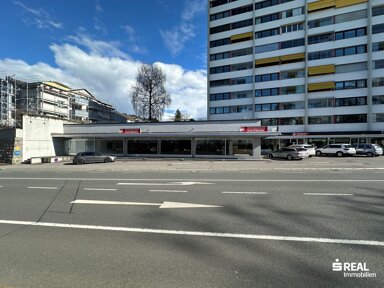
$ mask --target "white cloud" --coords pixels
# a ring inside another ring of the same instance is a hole
[[[206,118],[207,86],[207,76],[205,70],[188,71],[184,70],[181,66],[173,64],[156,63],[167,76],[167,82],[166,86],[172,96],[172,104],[169,110],[176,111],[178,108],[183,114],[187,114],[196,119]]]
[[[204,0],[189,0],[181,15],[181,20],[180,24],[168,30],[164,30],[160,29],[160,33],[163,39],[164,44],[170,51],[173,56],[175,56],[181,52],[187,42],[192,39],[196,36],[195,31],[195,25],[192,23],[196,15],[206,10],[205,6],[206,4]]]
[[[119,49],[121,44],[117,41],[112,41],[108,42],[94,39],[87,35],[83,33],[79,33],[76,35],[67,36],[67,40],[71,41],[76,44],[87,49],[90,53],[94,55],[110,57],[114,58],[115,57],[125,59],[132,59],[129,55]]]
[[[99,18],[100,17],[94,16],[94,26],[93,28],[97,31],[101,33],[102,35],[106,35],[108,31],[107,30],[106,26],[104,24]]]
[[[15,78],[22,78],[33,76],[36,80],[43,81],[51,80],[61,82],[73,88],[85,88],[101,100],[114,105],[120,112],[133,113],[130,97],[131,88],[135,81],[137,70],[142,63],[134,60],[116,47],[117,43],[98,41],[84,35],[70,37],[77,45],[67,43],[62,45],[52,44],[50,48],[54,55],[57,68],[51,66],[45,63],[29,64],[21,60],[7,59],[0,60],[0,71],[5,71],[9,75],[16,74]],[[172,101],[169,111],[178,109],[196,119],[206,118],[206,74],[205,70],[187,71],[178,65],[161,63],[157,63],[166,75],[168,88],[172,97]]]
[[[137,35],[136,31],[132,26],[128,25],[125,25],[121,27],[127,35],[129,44],[128,47],[130,51],[135,53],[138,54],[147,54],[148,52],[148,50],[143,46],[139,44],[142,40],[140,36]]]
[[[126,26],[122,26],[123,30],[125,31],[128,36],[129,41],[131,42],[135,42],[136,40],[136,34],[135,30],[132,26],[128,25],[124,25]]]
[[[24,14],[24,18],[23,20],[25,23],[35,25],[37,28],[42,29],[47,29],[52,30],[52,28],[59,29],[63,29],[63,24],[58,21],[55,21],[50,14],[43,9],[41,8],[36,9],[28,7],[23,3],[19,1],[14,1],[13,3],[18,6],[20,6],[23,10]]]
[[[104,12],[104,10],[102,6],[101,7],[100,3],[97,3],[95,8],[96,12]]]
[[[182,15],[182,19],[185,21],[192,21],[195,16],[200,13],[205,11],[206,7],[206,1],[204,0],[189,0],[187,3],[186,7],[183,12]]]

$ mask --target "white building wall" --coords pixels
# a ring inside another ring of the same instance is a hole
[[[64,133],[63,124],[67,122],[62,120],[43,117],[36,116],[36,117],[23,115],[23,127],[22,131],[23,145],[24,148],[23,153],[23,161],[34,157],[57,156],[53,139],[51,135],[53,133]],[[57,145],[56,148],[57,151]]]

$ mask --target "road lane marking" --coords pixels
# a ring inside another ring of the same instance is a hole
[[[54,190],[59,188],[57,187],[26,187],[29,189],[43,189]]]
[[[384,241],[366,240],[335,239],[331,238],[321,238],[303,237],[281,236],[268,235],[246,234],[222,233],[213,232],[191,231],[167,230],[156,229],[134,228],[127,227],[105,226],[88,225],[70,224],[58,223],[40,222],[24,221],[0,220],[0,224],[34,226],[59,228],[82,229],[90,230],[113,231],[126,232],[139,233],[162,234],[172,235],[191,236],[213,237],[218,238],[232,238],[243,239],[264,240],[283,241],[306,242],[314,243],[337,244],[355,245],[376,246],[384,246]]]
[[[107,201],[95,200],[83,200],[78,199],[69,203],[76,204],[80,204],[107,205],[127,205],[146,206],[158,206],[162,204],[152,203],[133,202],[111,201]]]
[[[304,195],[311,196],[352,196],[355,194],[341,193],[303,193]]]
[[[84,190],[89,191],[117,191],[117,189],[113,188],[84,188]]]
[[[211,184],[213,183],[199,182],[180,182],[162,183],[139,183],[129,182],[127,183],[117,183],[117,185],[128,185],[137,186],[135,185],[142,186],[149,186],[147,185],[156,186],[172,186],[176,185],[179,186],[179,185],[183,186],[200,185],[206,185]]]
[[[259,195],[269,194],[266,192],[237,192],[227,191],[223,191],[222,194],[261,194]]]
[[[384,179],[326,179],[328,180],[322,179],[202,179],[205,181],[214,182],[384,182]],[[136,181],[180,181],[180,179],[131,179],[123,178],[125,179],[117,178],[116,179],[110,178],[68,178],[64,177],[60,178],[56,177],[49,178],[25,177],[0,177],[0,180],[57,180],[80,181]],[[212,184],[214,183],[200,182],[196,182],[203,180],[201,179],[188,179],[188,181],[195,181],[191,183],[201,184]],[[192,182],[172,182],[175,183],[190,183]],[[164,185],[170,185],[165,183],[158,183]],[[150,183],[144,183],[147,185],[153,185]],[[179,184],[177,185],[183,185]]]
[[[181,190],[149,190],[149,192],[159,192],[174,193],[186,193],[189,191]]]
[[[144,206],[159,206],[160,209],[179,208],[216,208],[221,207],[223,206],[207,205],[203,204],[185,203],[173,202],[165,201],[162,203],[150,203],[134,202],[112,201],[89,200],[83,200],[80,199],[70,202],[72,204],[81,204],[102,205],[123,205]]]

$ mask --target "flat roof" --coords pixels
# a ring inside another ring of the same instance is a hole
[[[229,120],[227,121],[202,121],[174,122],[158,122],[152,123],[144,122],[122,123],[115,124],[111,123],[71,124],[65,124],[63,133],[56,133],[52,134],[53,137],[76,138],[190,138],[203,137],[203,138],[212,137],[220,138],[231,137],[244,138],[274,136],[281,135],[277,130],[277,126],[260,126],[260,120]]]
[[[130,125],[128,126],[149,125],[154,125],[152,126],[161,125],[188,125],[215,124],[220,124],[225,125],[229,123],[247,123],[251,124],[251,123],[255,124],[255,125],[260,123],[260,120],[256,119],[243,119],[239,120],[206,120],[184,121],[172,121],[150,122],[138,122],[116,123],[104,123],[100,122],[96,123],[72,124],[64,124],[64,126],[70,125],[83,126],[99,126],[103,125],[108,126],[123,126]]]
[[[265,137],[275,135],[281,135],[277,132],[257,132],[251,133],[235,132],[229,133],[231,132],[216,132],[218,133],[210,132],[206,133],[200,132],[193,132],[189,133],[140,133],[130,134],[108,133],[62,133],[64,134],[56,133],[52,133],[52,137],[57,138],[113,138],[117,139],[128,138],[134,139],[141,138],[189,138],[205,138],[209,137],[216,138],[246,138]]]

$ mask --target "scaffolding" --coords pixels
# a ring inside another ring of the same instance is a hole
[[[5,79],[0,79],[0,127],[10,128],[15,126],[15,101],[16,85],[11,77],[5,77]]]
[[[22,128],[22,115],[40,116],[59,119],[70,120],[82,123],[91,122],[117,122],[117,111],[109,104],[102,102],[97,99],[85,89],[78,89],[74,90],[67,86],[57,82],[51,81],[31,81],[33,77],[22,79],[17,79],[13,76],[2,76],[0,72],[0,128]]]

